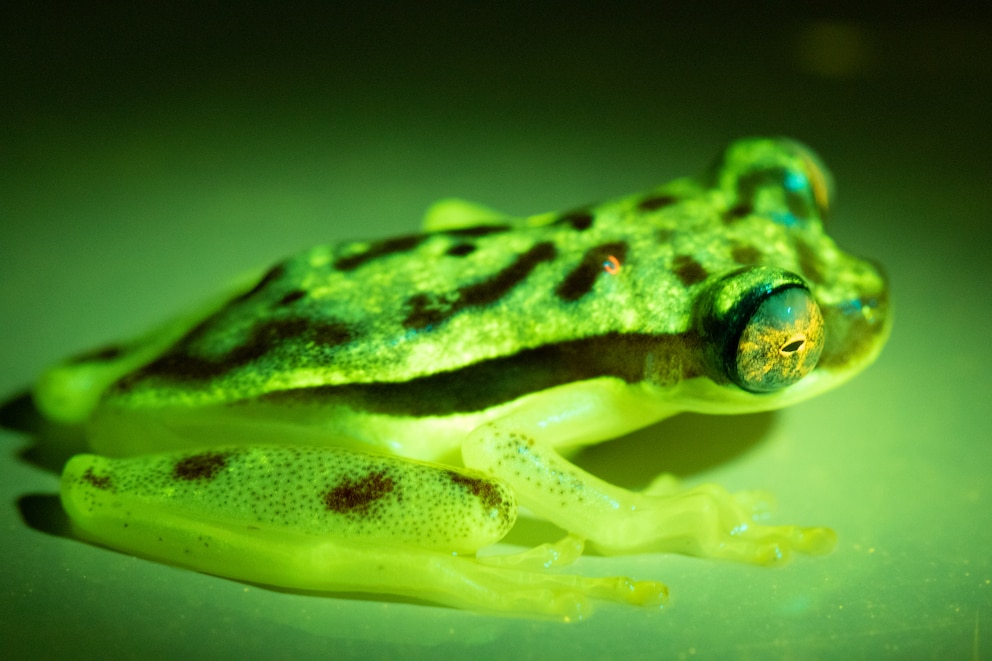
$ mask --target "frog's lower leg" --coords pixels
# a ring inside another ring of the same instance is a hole
[[[829,551],[835,543],[834,531],[822,527],[770,526],[756,524],[753,519],[755,502],[748,494],[734,496],[720,486],[710,484],[670,493],[635,493],[607,483],[578,468],[532,436],[514,429],[510,423],[496,421],[474,431],[463,447],[465,464],[499,477],[510,484],[519,501],[538,515],[577,535],[587,538],[601,551],[612,554],[654,551],[673,552],[760,564],[772,564],[784,560],[793,552],[816,554]]]

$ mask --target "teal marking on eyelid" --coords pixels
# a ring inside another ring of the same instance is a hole
[[[788,191],[796,191],[805,190],[809,185],[807,177],[799,172],[788,172],[785,177],[784,186]]]

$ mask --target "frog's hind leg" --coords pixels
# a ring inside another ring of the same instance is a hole
[[[817,554],[829,551],[835,543],[834,531],[822,527],[770,526],[754,523],[754,512],[760,500],[751,494],[732,495],[718,485],[708,484],[684,490],[672,490],[671,482],[649,493],[636,493],[612,485],[584,471],[567,461],[548,445],[538,441],[539,429],[529,429],[526,424],[507,419],[484,425],[471,434],[463,447],[465,464],[500,477],[511,485],[519,501],[539,516],[594,543],[604,553],[672,552],[761,564],[773,564],[784,560],[794,552]]]
[[[335,448],[275,446],[231,446],[119,459],[77,454],[64,469],[61,492],[62,503],[79,536],[124,551],[221,576],[295,589],[396,594],[472,610],[573,620],[588,616],[593,600],[604,599],[644,607],[659,606],[668,592],[663,584],[620,577],[591,577],[547,571],[549,567],[576,559],[582,544],[572,540],[516,555],[475,559],[475,551],[498,540],[515,522],[516,503],[505,484],[475,471]]]

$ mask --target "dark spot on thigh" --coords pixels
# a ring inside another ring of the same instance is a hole
[[[504,499],[501,490],[493,481],[482,478],[474,477],[453,471],[448,471],[448,475],[453,483],[465,488],[471,494],[478,499],[486,510],[496,510],[501,518],[509,518],[511,509]]]
[[[224,453],[212,451],[208,451],[183,458],[174,465],[172,474],[174,478],[187,481],[208,481],[213,479],[223,470],[227,467],[231,453]]]
[[[372,472],[360,479],[345,478],[337,485],[324,494],[323,500],[326,510],[344,514],[368,515],[373,505],[395,489],[396,485],[394,479],[388,476],[385,471]]]
[[[91,467],[86,469],[82,476],[82,480],[97,489],[107,491],[112,489],[113,485],[111,477],[108,475],[99,476],[94,473]]]

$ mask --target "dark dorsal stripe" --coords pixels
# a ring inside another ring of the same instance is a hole
[[[464,310],[473,307],[479,307],[491,304],[503,298],[515,287],[526,279],[539,264],[555,259],[556,251],[553,243],[543,242],[535,245],[526,252],[517,256],[513,262],[493,276],[483,280],[460,288],[456,291],[452,302],[441,303],[437,298],[426,294],[417,294],[407,301],[408,313],[403,323],[406,328],[415,329],[422,329],[443,323]]]
[[[576,210],[565,214],[553,222],[558,225],[567,225],[577,231],[584,231],[591,227],[594,221],[594,216],[586,210]]]
[[[108,345],[95,350],[90,351],[73,356],[65,361],[67,364],[74,365],[86,363],[96,363],[111,362],[123,356],[127,353],[128,349],[121,345]]]
[[[279,391],[259,396],[256,401],[277,404],[316,404],[322,402],[342,403],[360,411],[401,416],[437,416],[478,411],[512,401],[527,394],[566,384],[602,377],[615,377],[632,384],[644,380],[648,353],[657,356],[684,357],[684,345],[698,342],[688,335],[609,334],[546,345],[521,351],[513,355],[490,359],[447,372],[425,376],[402,382],[382,382],[319,386]],[[700,375],[703,367],[694,361],[676,360],[669,366],[654,366],[665,372],[666,378],[682,379]],[[681,373],[675,374],[667,368],[676,366]]]
[[[231,302],[234,303],[244,301],[256,296],[266,289],[273,283],[283,278],[286,273],[285,264],[281,263],[268,270],[259,281],[249,290],[235,297]]]
[[[689,255],[678,255],[673,259],[672,266],[672,271],[679,279],[684,286],[687,287],[697,284],[707,279],[709,275],[705,268],[693,257]]]
[[[438,235],[466,238],[474,238],[492,235],[508,231],[512,227],[504,224],[485,224],[452,229],[434,233],[424,233],[404,236],[371,243],[367,249],[356,254],[339,257],[334,261],[333,268],[340,271],[352,271],[370,262],[383,257],[412,251],[431,238]]]
[[[381,241],[373,243],[364,251],[357,254],[340,257],[335,260],[333,267],[340,271],[349,271],[354,270],[368,262],[378,258],[412,250],[422,243],[430,235],[422,234],[415,234]]]
[[[476,250],[476,246],[470,243],[466,243],[462,242],[454,245],[447,249],[445,253],[446,255],[456,257],[463,257],[472,253]]]
[[[501,224],[485,224],[445,230],[439,233],[442,234],[457,237],[481,237],[506,232],[513,228],[509,225]]]
[[[657,195],[641,200],[638,204],[638,208],[645,211],[654,211],[677,203],[679,199],[672,195]]]
[[[350,342],[353,335],[344,324],[336,322],[317,322],[302,318],[273,320],[255,325],[247,338],[236,347],[222,356],[208,359],[190,352],[190,348],[209,331],[212,318],[196,326],[171,349],[143,367],[119,380],[113,388],[118,391],[127,391],[147,377],[163,378],[178,383],[194,384],[223,376],[233,370],[256,361],[277,348],[285,341],[303,339],[321,348],[331,348]]]

